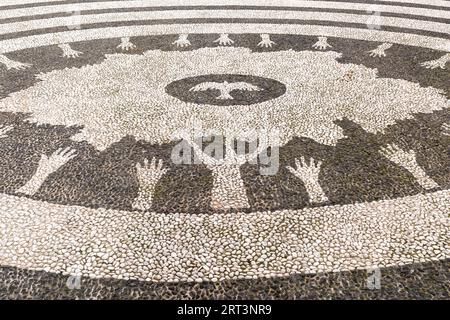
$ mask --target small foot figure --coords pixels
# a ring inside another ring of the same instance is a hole
[[[271,41],[270,36],[269,34],[261,34],[261,42],[258,43],[258,47],[264,47],[266,48],[271,47],[276,44],[274,43],[276,42]]]
[[[370,51],[368,51],[371,57],[385,57],[386,55],[385,50],[386,50],[392,47],[392,44],[390,43],[383,43],[376,48]]]
[[[186,47],[191,46],[191,42],[188,39],[188,34],[180,34],[178,39],[171,44],[178,46],[176,47],[182,47],[182,48]]]
[[[219,38],[213,42],[215,43],[219,43],[219,45],[228,46],[226,45],[231,45],[235,42],[229,38],[229,34],[221,34]]]
[[[136,45],[135,45],[130,41],[130,37],[123,37],[122,39],[121,37],[121,42],[117,47],[117,48],[122,50],[123,51],[128,51],[136,49]]]
[[[446,67],[446,63],[450,61],[450,53],[448,53],[446,54],[440,58],[435,60],[428,61],[421,63],[421,66],[426,68],[429,69],[434,69],[438,68],[445,69]]]
[[[70,44],[61,44],[57,46],[63,51],[63,57],[68,58],[77,58],[84,53],[74,50],[71,48]]]
[[[318,37],[318,41],[314,44],[313,43],[312,47],[319,50],[326,50],[328,48],[332,48],[332,47],[328,42],[327,43],[328,39],[327,37]]]

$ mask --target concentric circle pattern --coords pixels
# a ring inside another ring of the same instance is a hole
[[[450,1],[439,0],[361,0],[273,1],[195,0],[191,1],[85,0],[1,0],[0,11],[0,297],[5,298],[295,298],[449,298],[450,126]],[[416,281],[401,277],[407,269]]]

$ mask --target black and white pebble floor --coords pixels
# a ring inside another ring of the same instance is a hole
[[[1,0],[0,13],[0,298],[97,298],[143,299],[204,298],[320,298],[449,299],[450,123],[450,1],[434,0],[245,1],[225,0],[160,1],[116,0]]]

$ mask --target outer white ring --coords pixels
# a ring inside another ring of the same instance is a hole
[[[193,281],[285,276],[298,273],[335,272],[363,268],[391,266],[449,258],[449,234],[450,190],[378,202],[271,212],[203,215],[142,213],[59,205],[6,195],[0,195],[0,264],[59,273],[76,274],[93,277],[110,277],[162,282]]]
[[[389,266],[449,258],[449,228],[447,214],[450,210],[450,191],[446,191],[370,203],[258,213],[241,213],[229,215],[204,215],[143,213],[58,205],[0,194],[0,264],[59,273],[81,274],[92,277],[128,278],[150,281],[193,281],[285,276],[297,273],[333,272],[377,266]],[[0,41],[0,52],[4,53],[29,48],[62,43],[127,36],[142,36],[152,34],[201,33],[268,33],[330,36],[411,45],[450,52],[450,41],[424,36],[381,31],[306,25],[242,24],[195,24],[191,25],[169,25],[137,26],[73,31]],[[256,265],[246,264],[248,260],[256,261]],[[374,232],[358,232],[368,228]],[[137,238],[144,237],[142,241],[133,241]]]
[[[413,34],[364,29],[310,25],[295,25],[259,24],[210,23],[206,24],[180,24],[158,25],[131,26],[78,30],[48,34],[37,35],[0,41],[0,53],[4,53],[31,48],[72,42],[124,37],[155,35],[170,34],[193,33],[201,34],[230,33],[242,34],[243,33],[291,34],[298,35],[321,36],[336,37],[361,40],[396,43],[398,44],[428,48],[440,51],[450,52],[450,40]]]

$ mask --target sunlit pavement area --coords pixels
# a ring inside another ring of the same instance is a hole
[[[435,0],[249,1],[222,0],[108,1],[95,0],[1,0],[0,7],[0,299],[450,299],[449,249],[450,175],[450,1]]]

